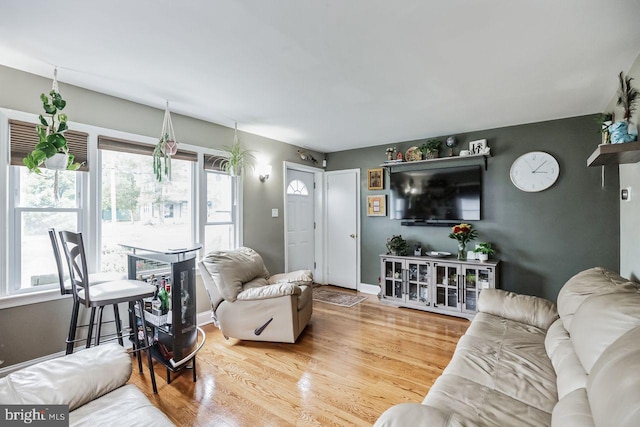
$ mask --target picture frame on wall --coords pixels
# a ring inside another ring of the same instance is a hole
[[[471,154],[481,154],[485,152],[487,147],[487,140],[485,139],[480,139],[482,140],[471,141],[469,144],[469,150]]]
[[[383,217],[387,215],[386,200],[386,195],[375,195],[371,196],[367,196],[367,216],[383,216]]]
[[[368,190],[384,190],[384,175],[383,168],[377,168],[375,169],[368,169]]]

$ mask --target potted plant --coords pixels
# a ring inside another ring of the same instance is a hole
[[[219,162],[222,169],[233,176],[237,176],[241,175],[246,167],[253,167],[253,162],[256,160],[251,150],[242,148],[237,133],[237,125],[236,125],[234,141],[231,147],[226,146],[222,147],[228,152],[229,156],[225,158],[217,159],[216,162]]]
[[[608,128],[611,135],[611,143],[622,143],[634,141],[638,135],[632,135],[628,133],[628,128],[630,123],[630,119],[636,109],[636,105],[638,101],[639,91],[631,85],[633,78],[624,76],[623,72],[620,72],[619,77],[620,86],[618,90],[618,96],[617,105],[622,107],[624,112],[622,121],[617,121]]]
[[[477,259],[482,262],[486,262],[489,258],[489,256],[495,254],[495,250],[492,247],[491,243],[483,242],[481,242],[476,245],[476,247],[473,251],[478,254]]]
[[[177,143],[175,140],[171,139],[168,133],[164,133],[156,145],[152,154],[153,158],[153,167],[156,178],[160,183],[164,175],[170,179],[171,179],[171,156],[177,153]]]
[[[423,154],[424,159],[433,159],[438,157],[439,148],[441,141],[434,139],[430,139],[424,143],[418,148]]]
[[[609,128],[613,122],[613,113],[602,113],[595,119],[598,124],[598,129],[597,133],[602,133],[602,144],[607,144],[611,143],[610,138]]]
[[[449,237],[458,241],[458,249],[457,258],[460,260],[466,259],[466,245],[469,241],[474,240],[477,236],[477,230],[474,230],[470,224],[462,223],[452,227]]]
[[[51,90],[48,97],[44,92],[40,96],[43,106],[44,111],[47,116],[39,115],[40,124],[36,126],[38,137],[38,142],[33,151],[23,158],[23,164],[31,171],[39,174],[43,172],[40,169],[44,164],[47,169],[60,170],[76,170],[82,165],[78,163],[74,163],[74,156],[70,153],[64,133],[68,130],[66,114],[59,112],[66,107],[66,102],[56,90]]]
[[[393,255],[406,256],[408,253],[408,245],[407,240],[403,239],[401,235],[394,235],[387,239],[386,246],[389,253]]]

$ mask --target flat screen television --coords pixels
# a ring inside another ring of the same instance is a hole
[[[464,166],[451,168],[394,172],[390,174],[390,219],[405,220],[432,223],[452,223],[462,221],[469,221],[480,220],[481,212],[481,193],[482,187],[480,166]]]

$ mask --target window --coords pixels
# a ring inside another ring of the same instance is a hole
[[[177,248],[190,246],[193,241],[192,188],[193,162],[184,160],[172,159],[171,163],[172,175],[171,181],[158,182],[154,176],[151,156],[120,151],[101,150],[101,187],[102,191],[101,214],[101,270],[125,272],[127,267],[126,250],[119,245],[123,243],[150,248]]]
[[[290,183],[287,188],[287,194],[292,195],[300,195],[305,196],[309,195],[309,192],[307,187],[303,181],[297,179],[293,179]]]
[[[55,202],[53,187],[55,176],[53,171],[42,169],[42,175],[30,173],[26,167],[10,166],[10,188],[14,189],[10,212],[12,216],[9,238],[10,242],[9,265],[17,267],[9,269],[10,294],[58,287],[57,270],[47,230],[52,227],[76,230],[81,228],[82,208],[81,200],[83,177],[83,173],[64,171],[58,172],[59,201]]]
[[[205,236],[204,245],[205,253],[215,250],[223,250],[230,249],[236,246],[236,237],[237,229],[235,223],[237,204],[235,194],[236,178],[224,173],[218,171],[206,170],[206,179],[207,191],[206,200],[207,208],[206,221],[204,235]]]
[[[127,271],[126,255],[118,243],[138,244],[142,246],[172,248],[185,246],[195,242],[202,242],[206,250],[235,248],[239,244],[240,226],[238,219],[241,211],[237,179],[216,169],[220,162],[207,164],[207,160],[219,158],[214,150],[181,144],[180,149],[171,162],[172,180],[161,185],[154,178],[151,155],[156,139],[79,124],[65,135],[73,138],[73,153],[77,155],[85,147],[79,158],[88,160],[81,172],[62,171],[58,173],[59,201],[54,200],[53,186],[54,172],[42,168],[43,175],[31,174],[22,164],[22,158],[36,142],[30,138],[38,116],[0,108],[0,146],[10,147],[10,152],[0,150],[0,175],[9,178],[7,184],[0,186],[0,198],[8,209],[0,211],[0,223],[9,223],[8,227],[0,232],[0,291],[0,297],[26,294],[18,299],[0,300],[1,307],[47,300],[58,293],[57,271],[47,230],[51,227],[83,232],[91,271]],[[119,139],[104,134],[117,135]]]

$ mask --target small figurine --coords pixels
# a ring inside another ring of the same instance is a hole
[[[396,158],[397,160],[402,161],[403,159],[403,155],[401,151],[398,151]]]

